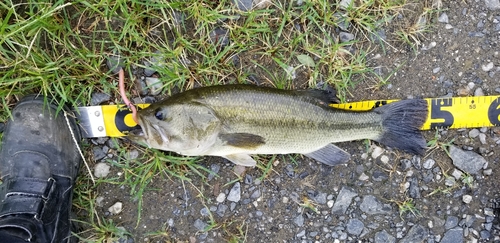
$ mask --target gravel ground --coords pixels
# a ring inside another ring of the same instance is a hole
[[[191,182],[157,176],[143,196],[142,217],[137,226],[137,201],[129,196],[129,188],[103,183],[99,188],[99,211],[129,232],[128,242],[281,242],[442,242],[446,243],[467,242],[500,242],[500,227],[497,216],[500,208],[500,189],[498,185],[500,166],[500,128],[478,128],[476,129],[439,130],[437,134],[443,144],[453,140],[449,156],[440,148],[429,150],[424,157],[412,156],[372,144],[367,152],[366,145],[361,142],[352,142],[337,144],[352,154],[352,159],[346,166],[328,167],[300,156],[292,163],[289,156],[276,156],[269,174],[257,169],[248,169],[242,173],[239,168],[221,158],[207,157],[200,163],[213,172],[205,182],[194,176]],[[498,0],[477,0],[473,1],[445,1],[432,32],[427,34],[416,54],[408,49],[388,48],[386,52],[377,49],[370,54],[372,64],[379,68],[380,74],[388,74],[400,67],[388,84],[377,91],[361,89],[353,91],[354,100],[386,98],[436,97],[478,95],[491,95],[500,93],[500,84],[497,80],[500,75],[499,43],[500,39],[500,4]],[[120,169],[105,162],[114,156],[108,150],[114,146],[108,139],[92,139],[94,146],[92,151],[100,177],[121,176]],[[103,94],[96,94],[96,104],[104,102],[110,97]],[[425,133],[428,142],[437,135],[433,130]],[[139,151],[133,149],[130,156],[138,156]],[[163,235],[147,233],[162,231]]]

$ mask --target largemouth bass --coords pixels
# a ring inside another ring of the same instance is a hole
[[[160,150],[171,151],[188,156],[220,156],[242,166],[256,166],[256,161],[249,155],[254,154],[282,154],[299,153],[328,165],[337,165],[349,161],[350,155],[331,143],[365,139],[370,139],[392,147],[416,154],[422,154],[426,147],[426,143],[419,129],[426,120],[428,111],[427,102],[419,99],[398,101],[366,112],[355,112],[336,109],[329,106],[332,96],[321,90],[285,90],[249,85],[226,85],[198,88],[179,93],[137,112],[142,132],[128,136],[131,140]]]

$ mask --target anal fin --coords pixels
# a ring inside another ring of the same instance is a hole
[[[231,155],[222,156],[235,164],[248,167],[252,167],[256,166],[256,162],[250,155],[246,154],[229,154]]]
[[[308,157],[316,160],[324,164],[331,166],[339,165],[340,164],[344,164],[348,162],[350,158],[350,154],[336,146],[332,144],[330,144],[318,150],[304,155]]]

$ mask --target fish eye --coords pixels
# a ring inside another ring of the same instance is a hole
[[[155,109],[155,115],[156,119],[161,120],[165,119],[164,118],[164,114],[162,110],[161,109],[157,109],[156,111]]]

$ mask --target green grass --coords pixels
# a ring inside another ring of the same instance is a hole
[[[408,198],[403,201],[395,201],[398,207],[400,215],[400,218],[403,219],[403,216],[409,213],[416,217],[421,217],[421,215],[419,211],[411,198]]]
[[[32,1],[26,4],[0,3],[0,11],[3,17],[0,32],[1,69],[0,88],[3,106],[11,106],[15,101],[16,96],[34,92],[57,97],[61,103],[87,104],[93,91],[101,91],[117,95],[115,78],[105,66],[106,56],[119,51],[124,58],[126,67],[144,67],[143,60],[155,55],[161,57],[163,65],[155,66],[164,82],[164,93],[169,93],[173,87],[184,89],[196,86],[236,82],[247,82],[246,76],[254,74],[267,85],[288,88],[315,87],[318,81],[323,81],[339,89],[341,97],[345,98],[351,88],[371,70],[365,63],[365,53],[361,51],[349,51],[350,43],[339,43],[334,29],[342,22],[350,22],[362,42],[363,35],[381,28],[404,8],[406,1],[368,1],[360,6],[348,8],[344,17],[339,18],[339,7],[325,0],[307,1],[301,6],[278,2],[272,8],[243,12],[234,9],[229,1],[175,1],[142,2],[118,0],[114,1],[86,1],[43,3]],[[221,48],[209,38],[210,33],[217,25],[229,30],[231,42],[227,47]],[[290,66],[298,71],[310,73],[304,79],[293,82],[287,79],[286,70]],[[310,56],[316,64],[312,67],[304,66],[296,59],[300,55]],[[241,65],[231,65],[235,56],[239,57]],[[162,54],[152,54],[157,51]]]
[[[153,56],[160,61],[153,65],[163,83],[163,95],[200,86],[233,83],[254,83],[286,89],[316,87],[320,84],[327,84],[336,88],[342,102],[351,97],[350,90],[357,88],[367,78],[376,80],[375,88],[386,84],[388,79],[374,76],[371,67],[367,66],[366,56],[374,47],[370,38],[395,21],[396,16],[410,12],[412,17],[407,25],[399,24],[400,35],[390,37],[379,45],[385,46],[418,44],[417,35],[428,29],[427,24],[413,28],[417,16],[432,14],[433,10],[415,0],[377,0],[355,1],[354,5],[342,11],[336,1],[320,0],[305,1],[300,7],[288,1],[273,1],[272,7],[244,12],[236,9],[229,0],[216,1],[204,0],[141,1],[135,0],[93,0],[40,2],[32,0],[22,4],[5,1],[0,2],[0,97],[2,96],[0,121],[6,121],[10,115],[9,111],[21,96],[32,92],[55,97],[61,107],[66,104],[72,107],[89,105],[92,92],[103,92],[113,95],[112,102],[121,103],[117,89],[117,78],[106,66],[107,56],[119,53],[123,59],[127,74],[127,89],[135,97],[139,91],[130,79],[131,74]],[[94,210],[98,187],[104,183],[125,185],[139,202],[137,224],[140,220],[141,198],[153,178],[163,176],[176,180],[188,181],[194,177],[203,178],[209,172],[193,158],[180,157],[157,151],[144,150],[142,156],[133,160],[124,159],[129,145],[120,143],[122,147],[116,151],[119,160],[109,163],[123,171],[123,177],[100,180],[94,185],[83,170],[75,194],[75,208],[87,216],[86,239],[100,241],[123,233],[114,222],[105,219]],[[210,38],[210,33],[217,27],[228,29],[230,43],[222,48]],[[349,23],[349,31],[356,35],[356,41],[340,43],[337,28]],[[260,156],[258,168],[262,173],[261,180],[271,173],[274,158],[270,160]],[[235,238],[244,235],[241,227],[234,231]],[[290,79],[292,69],[298,78]]]

